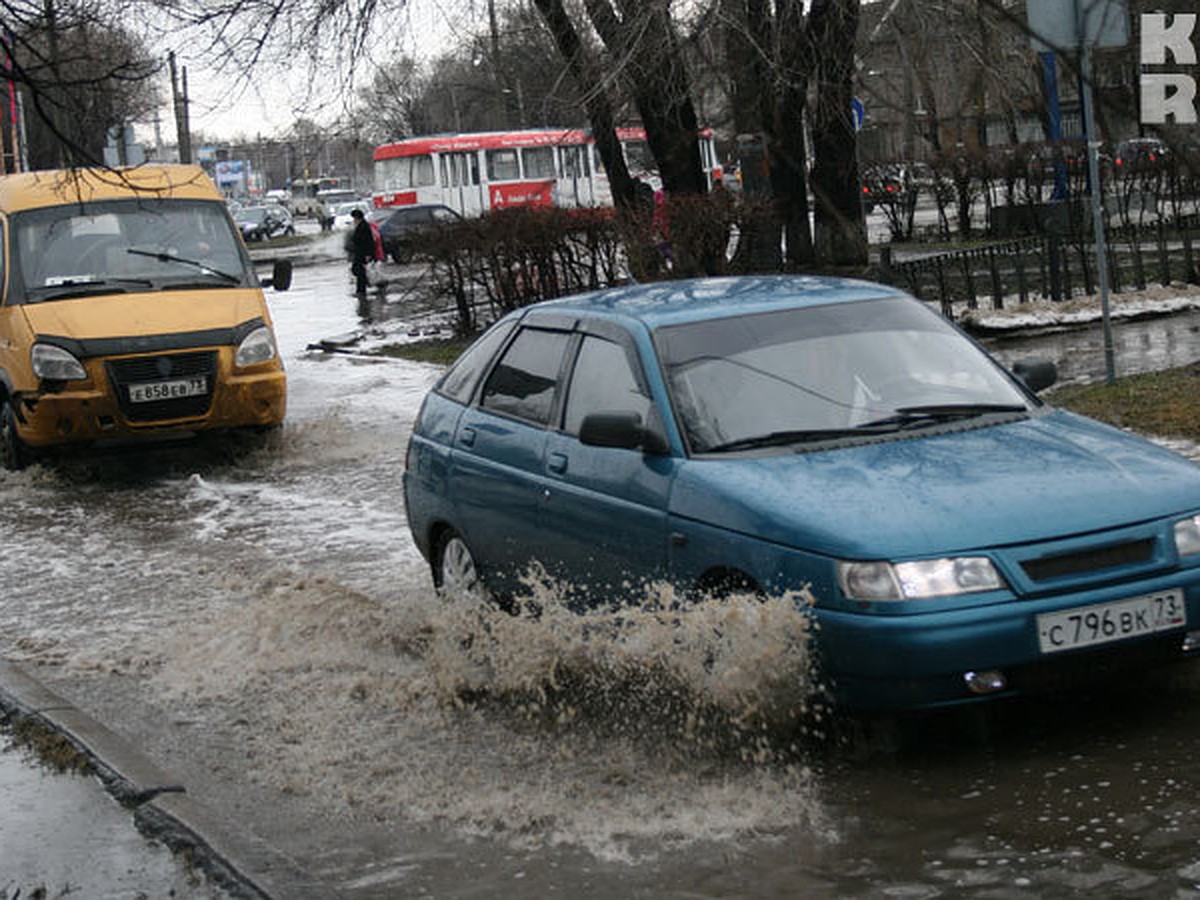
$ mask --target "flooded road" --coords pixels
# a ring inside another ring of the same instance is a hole
[[[901,751],[817,741],[830,724],[804,713],[808,657],[804,624],[789,601],[726,604],[681,627],[653,613],[588,621],[559,613],[545,585],[530,585],[548,612],[536,623],[441,606],[406,530],[399,488],[405,445],[420,397],[440,372],[436,366],[308,351],[309,344],[361,325],[342,265],[298,269],[292,291],[270,297],[289,376],[289,421],[262,446],[209,442],[112,455],[82,455],[1,477],[0,652],[135,743],[231,821],[271,842],[347,897],[442,896],[634,897],[953,896],[1184,896],[1200,889],[1200,757],[1200,678],[1191,671],[1133,686],[1130,697],[1079,697],[1072,702],[913,722]],[[370,314],[406,323],[406,300],[376,302]],[[1085,352],[1074,343],[1063,350],[1074,366]]]

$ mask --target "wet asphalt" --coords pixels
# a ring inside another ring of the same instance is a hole
[[[171,774],[160,769],[125,740],[45,688],[16,666],[0,659],[0,808],[6,811],[0,818],[0,900],[39,896],[222,898],[261,897],[333,897],[337,893],[311,879],[296,863],[215,816],[201,798],[188,794]],[[16,725],[25,719],[66,738],[88,763],[86,772],[60,773],[41,761],[30,748],[17,745]],[[994,349],[1001,358],[1039,349],[1082,368],[1084,357],[1099,358],[1092,328],[1017,343],[1010,338]],[[1190,361],[1200,350],[1189,341],[1181,341],[1189,346],[1176,349]],[[1200,332],[1192,314],[1185,332],[1190,336]],[[1180,363],[1178,359],[1153,360],[1155,365]],[[1137,344],[1126,349],[1137,356]]]

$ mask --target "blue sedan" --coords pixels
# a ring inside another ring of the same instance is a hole
[[[472,596],[511,597],[534,560],[569,588],[573,602],[606,606],[638,585],[665,581],[697,599],[748,591],[768,597],[807,591],[823,681],[836,702],[855,708],[903,710],[945,706],[1072,684],[1076,677],[1176,661],[1200,650],[1200,467],[1147,441],[1044,403],[1035,394],[1057,377],[1049,362],[1006,370],[940,314],[895,289],[860,281],[780,276],[697,280],[630,286],[542,303],[512,313],[495,324],[453,365],[426,398],[413,431],[403,483],[409,525],[441,591]]]

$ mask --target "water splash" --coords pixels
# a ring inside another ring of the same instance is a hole
[[[808,619],[798,598],[733,598],[680,611],[664,591],[657,605],[579,615],[564,608],[552,584],[538,581],[527,600],[541,610],[536,616],[445,603],[427,589],[413,588],[395,605],[386,605],[325,578],[300,578],[280,570],[251,587],[246,605],[216,609],[159,651],[163,666],[151,676],[175,715],[190,715],[219,741],[229,731],[250,748],[241,764],[246,777],[313,800],[334,815],[435,823],[524,849],[567,844],[608,860],[644,860],[677,845],[778,833],[801,825],[810,834],[827,834],[811,771],[792,743],[811,698]]]

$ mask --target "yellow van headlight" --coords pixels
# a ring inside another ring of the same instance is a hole
[[[242,341],[236,350],[235,359],[235,365],[239,367],[248,367],[266,362],[276,357],[276,348],[274,338],[270,328],[265,325],[250,332]]]
[[[34,374],[41,379],[61,381],[86,380],[88,376],[81,362],[71,352],[59,347],[42,343],[34,343],[31,352],[31,364]]]

